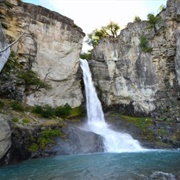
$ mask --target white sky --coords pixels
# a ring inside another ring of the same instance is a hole
[[[122,30],[126,26],[128,22],[133,22],[135,16],[139,16],[142,20],[146,20],[147,14],[152,13],[157,14],[160,6],[162,5],[166,6],[167,0],[23,0],[23,1],[43,6],[47,8],[58,12],[63,15],[68,17],[74,20],[75,24],[82,28],[85,33],[87,34],[91,33],[94,29],[99,28],[102,26],[106,26],[111,21],[118,23]],[[88,47],[84,47],[85,50]]]

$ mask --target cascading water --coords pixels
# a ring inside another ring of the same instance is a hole
[[[138,141],[133,139],[129,134],[125,134],[123,133],[117,132],[109,128],[108,124],[105,122],[104,115],[101,104],[96,93],[95,87],[94,87],[91,74],[88,63],[86,60],[80,60],[81,66],[83,73],[83,78],[85,86],[86,98],[87,118],[87,123],[86,128],[90,131],[100,135],[103,139],[104,146],[104,150],[107,152],[127,152],[142,151],[143,149],[140,145]]]

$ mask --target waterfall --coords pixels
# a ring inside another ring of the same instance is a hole
[[[133,139],[129,134],[122,133],[112,130],[106,122],[104,118],[104,114],[102,108],[101,103],[98,98],[92,79],[91,72],[89,68],[88,62],[85,60],[80,60],[81,70],[82,68],[83,74],[83,78],[85,86],[86,100],[87,115],[87,119],[86,130],[88,130],[95,133],[100,135],[102,137],[104,145],[104,151],[107,152],[130,152],[139,151],[143,150],[138,141]]]

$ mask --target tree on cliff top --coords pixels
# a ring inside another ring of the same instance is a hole
[[[153,14],[148,14],[147,16],[149,27],[148,25],[147,29],[154,29],[155,33],[157,32],[156,27],[156,25],[162,21],[161,17],[157,16],[156,16]]]
[[[115,38],[119,35],[120,30],[120,26],[116,23],[112,21],[110,21],[110,23],[106,26],[102,26],[101,29],[95,29],[92,33],[88,34],[88,40],[86,42],[90,45],[94,47],[97,45],[98,45],[99,41],[103,38],[105,37],[109,37],[114,39]]]

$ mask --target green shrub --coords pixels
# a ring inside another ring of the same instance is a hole
[[[23,119],[22,122],[24,124],[28,124],[32,121],[29,119]]]
[[[50,138],[58,136],[59,136],[63,133],[59,130],[55,129],[52,130],[51,128],[50,130],[46,130],[42,131],[42,132],[41,136],[46,138]]]
[[[81,59],[91,60],[92,58],[92,51],[88,51],[87,53],[85,52],[81,53],[80,56]]]
[[[149,43],[146,37],[144,36],[143,35],[140,39],[140,41],[139,46],[142,51],[147,52],[152,52],[152,49],[153,48],[149,47]]]
[[[33,143],[29,146],[28,150],[29,148],[29,151],[34,152],[44,148],[50,143],[54,143],[54,138],[58,136],[65,137],[63,132],[57,129],[47,129],[49,130],[45,129],[47,130],[43,130],[40,135],[38,139],[37,140],[33,137],[30,138],[31,143]]]
[[[60,106],[55,109],[55,115],[59,117],[65,118],[69,116],[71,113],[72,108],[67,104],[63,105],[65,106]]]
[[[80,106],[78,107],[76,107],[71,110],[71,115],[70,116],[72,117],[83,116],[85,113],[84,109]]]
[[[53,140],[54,136],[55,137],[62,135],[62,132],[56,129],[53,130],[49,129],[51,130],[46,130],[42,131],[41,136],[38,140],[39,146],[41,148],[43,148],[47,146],[47,144],[55,142]]]
[[[13,101],[15,102],[12,102],[11,106],[13,110],[20,111],[18,112],[23,112],[25,109],[22,103],[18,101]]]
[[[4,108],[5,105],[3,101],[0,101],[0,109]]]
[[[37,105],[33,107],[32,112],[39,114],[41,114],[43,110],[43,107],[38,105]]]
[[[134,18],[134,22],[141,22],[141,20],[139,16],[135,16]]]
[[[30,150],[28,151],[34,152],[39,150],[39,145],[35,143],[33,143],[28,149]]]
[[[41,149],[46,147],[47,145],[47,144],[55,142],[52,140],[53,139],[42,137],[41,136],[38,140],[39,148]]]
[[[48,105],[45,105],[43,108],[42,115],[41,113],[42,117],[47,118],[53,117],[54,115],[54,111],[52,107]]]
[[[12,119],[13,122],[18,122],[19,120],[19,119],[15,117],[13,118]]]
[[[43,117],[46,118],[50,118],[54,116],[54,110],[51,106],[47,105],[43,106],[36,106],[33,108],[33,112],[39,114]]]

